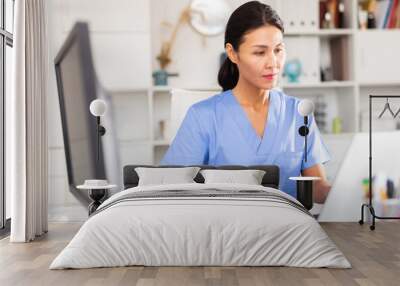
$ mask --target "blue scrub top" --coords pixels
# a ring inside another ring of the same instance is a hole
[[[269,90],[269,109],[263,137],[259,136],[256,132],[243,109],[230,89],[191,106],[188,111],[175,137],[160,164],[165,165],[249,165],[278,165],[280,169],[280,189],[296,198],[296,182],[288,179],[292,176],[299,176],[302,170],[319,163],[324,163],[330,159],[330,155],[321,137],[313,115],[309,115],[309,130],[307,152],[307,162],[304,161],[304,137],[299,135],[298,128],[304,124],[304,118],[298,113],[297,109],[300,99],[287,95],[279,90]]]

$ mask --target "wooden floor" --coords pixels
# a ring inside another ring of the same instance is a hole
[[[400,285],[400,222],[378,222],[376,231],[370,231],[367,225],[361,226],[355,223],[327,223],[321,224],[332,239],[344,253],[354,267],[348,270],[336,269],[314,269],[279,267],[132,267],[89,269],[83,270],[48,270],[49,264],[73,236],[79,228],[80,224],[55,223],[51,224],[49,233],[42,238],[27,244],[10,244],[7,238],[0,241],[0,286],[33,285],[138,285],[142,286],[159,285],[175,286],[184,285],[225,285],[229,286],[240,285],[356,285]]]

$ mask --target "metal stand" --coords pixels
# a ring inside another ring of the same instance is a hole
[[[306,163],[307,161],[307,135],[309,134],[308,121],[308,116],[304,116],[304,125],[300,127],[298,131],[301,136],[305,137],[304,155],[305,161]]]
[[[299,176],[301,177],[289,177],[290,180],[292,180],[296,181],[297,188],[296,191],[296,197],[299,202],[308,210],[311,210],[313,206],[313,181],[317,180],[321,180],[320,179],[319,177],[305,177]]]
[[[89,216],[94,212],[98,209],[97,208],[101,205],[103,199],[106,197],[107,193],[107,189],[89,189],[89,196],[93,201],[88,207],[88,212]]]
[[[365,204],[362,204],[361,209],[361,220],[360,218],[359,223],[361,226],[364,222],[364,208],[368,208],[372,216],[372,223],[370,226],[370,230],[375,230],[375,220],[376,218],[381,219],[400,219],[400,217],[386,217],[376,216],[374,208],[372,204],[372,99],[375,98],[382,98],[386,99],[391,98],[400,98],[400,95],[369,95],[369,203]]]
[[[99,162],[100,158],[100,137],[105,135],[106,131],[106,130],[101,124],[100,120],[100,116],[98,116],[96,117],[97,133],[96,139],[97,138],[96,142],[97,144],[97,162]]]
[[[297,180],[297,200],[301,202],[307,210],[308,210],[312,209],[313,205],[313,181],[305,181]]]

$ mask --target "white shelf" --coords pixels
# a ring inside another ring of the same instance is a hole
[[[173,88],[169,86],[153,86],[149,88],[151,89],[149,90],[152,90],[154,92],[168,92]]]
[[[175,88],[183,89],[187,90],[206,91],[222,91],[221,87],[219,86],[193,87],[195,86],[189,87],[181,87],[163,86],[152,86],[150,89],[151,91],[156,92],[168,92]]]
[[[145,144],[143,145],[148,144],[152,144],[152,141],[148,139],[117,139],[120,144],[141,144],[139,145]]]
[[[169,146],[170,144],[168,140],[162,139],[160,140],[156,140],[152,141],[152,145],[155,146]]]
[[[282,85],[283,90],[284,89],[300,89],[319,88],[334,88],[349,87],[353,87],[355,86],[355,82],[351,81],[325,81],[327,82],[311,83],[287,83]]]
[[[146,87],[138,87],[136,88],[118,89],[107,90],[107,92],[111,95],[121,95],[125,94],[128,95],[138,93],[146,93],[148,92],[148,88]]]
[[[296,31],[297,30],[292,30],[285,32],[285,36],[340,36],[353,35],[355,31],[354,29],[320,29],[318,30],[314,30],[304,31],[300,30]]]
[[[400,81],[395,81],[397,82],[359,82],[359,86],[362,87],[387,87],[396,86],[400,87]]]
[[[373,34],[374,33],[400,33],[400,29],[398,28],[394,29],[358,29],[357,28],[356,33],[360,34],[364,33],[368,34],[367,33]]]
[[[148,87],[129,88],[125,89],[118,89],[108,90],[109,95],[129,95],[139,93],[144,93],[151,92],[152,94],[157,93],[168,93],[175,87],[169,86],[152,86]],[[176,88],[188,90],[205,91],[222,91],[221,87],[217,86],[212,86],[206,87],[202,86],[204,87],[176,87]]]

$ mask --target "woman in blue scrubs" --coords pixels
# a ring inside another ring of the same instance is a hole
[[[280,166],[280,189],[296,198],[296,181],[289,180],[289,176],[316,176],[322,179],[315,182],[314,202],[323,203],[331,186],[326,178],[323,163],[329,160],[330,156],[322,140],[313,116],[309,116],[309,130],[307,152],[307,161],[304,160],[304,137],[299,135],[298,128],[304,124],[304,118],[298,113],[297,108],[300,100],[275,89],[286,58],[285,47],[283,40],[283,23],[275,11],[269,6],[254,0],[244,4],[234,11],[228,21],[225,34],[225,49],[228,56],[218,73],[218,80],[224,92],[192,105],[189,109],[172,143],[160,164],[183,165],[205,164],[210,165],[265,165],[274,164]]]

